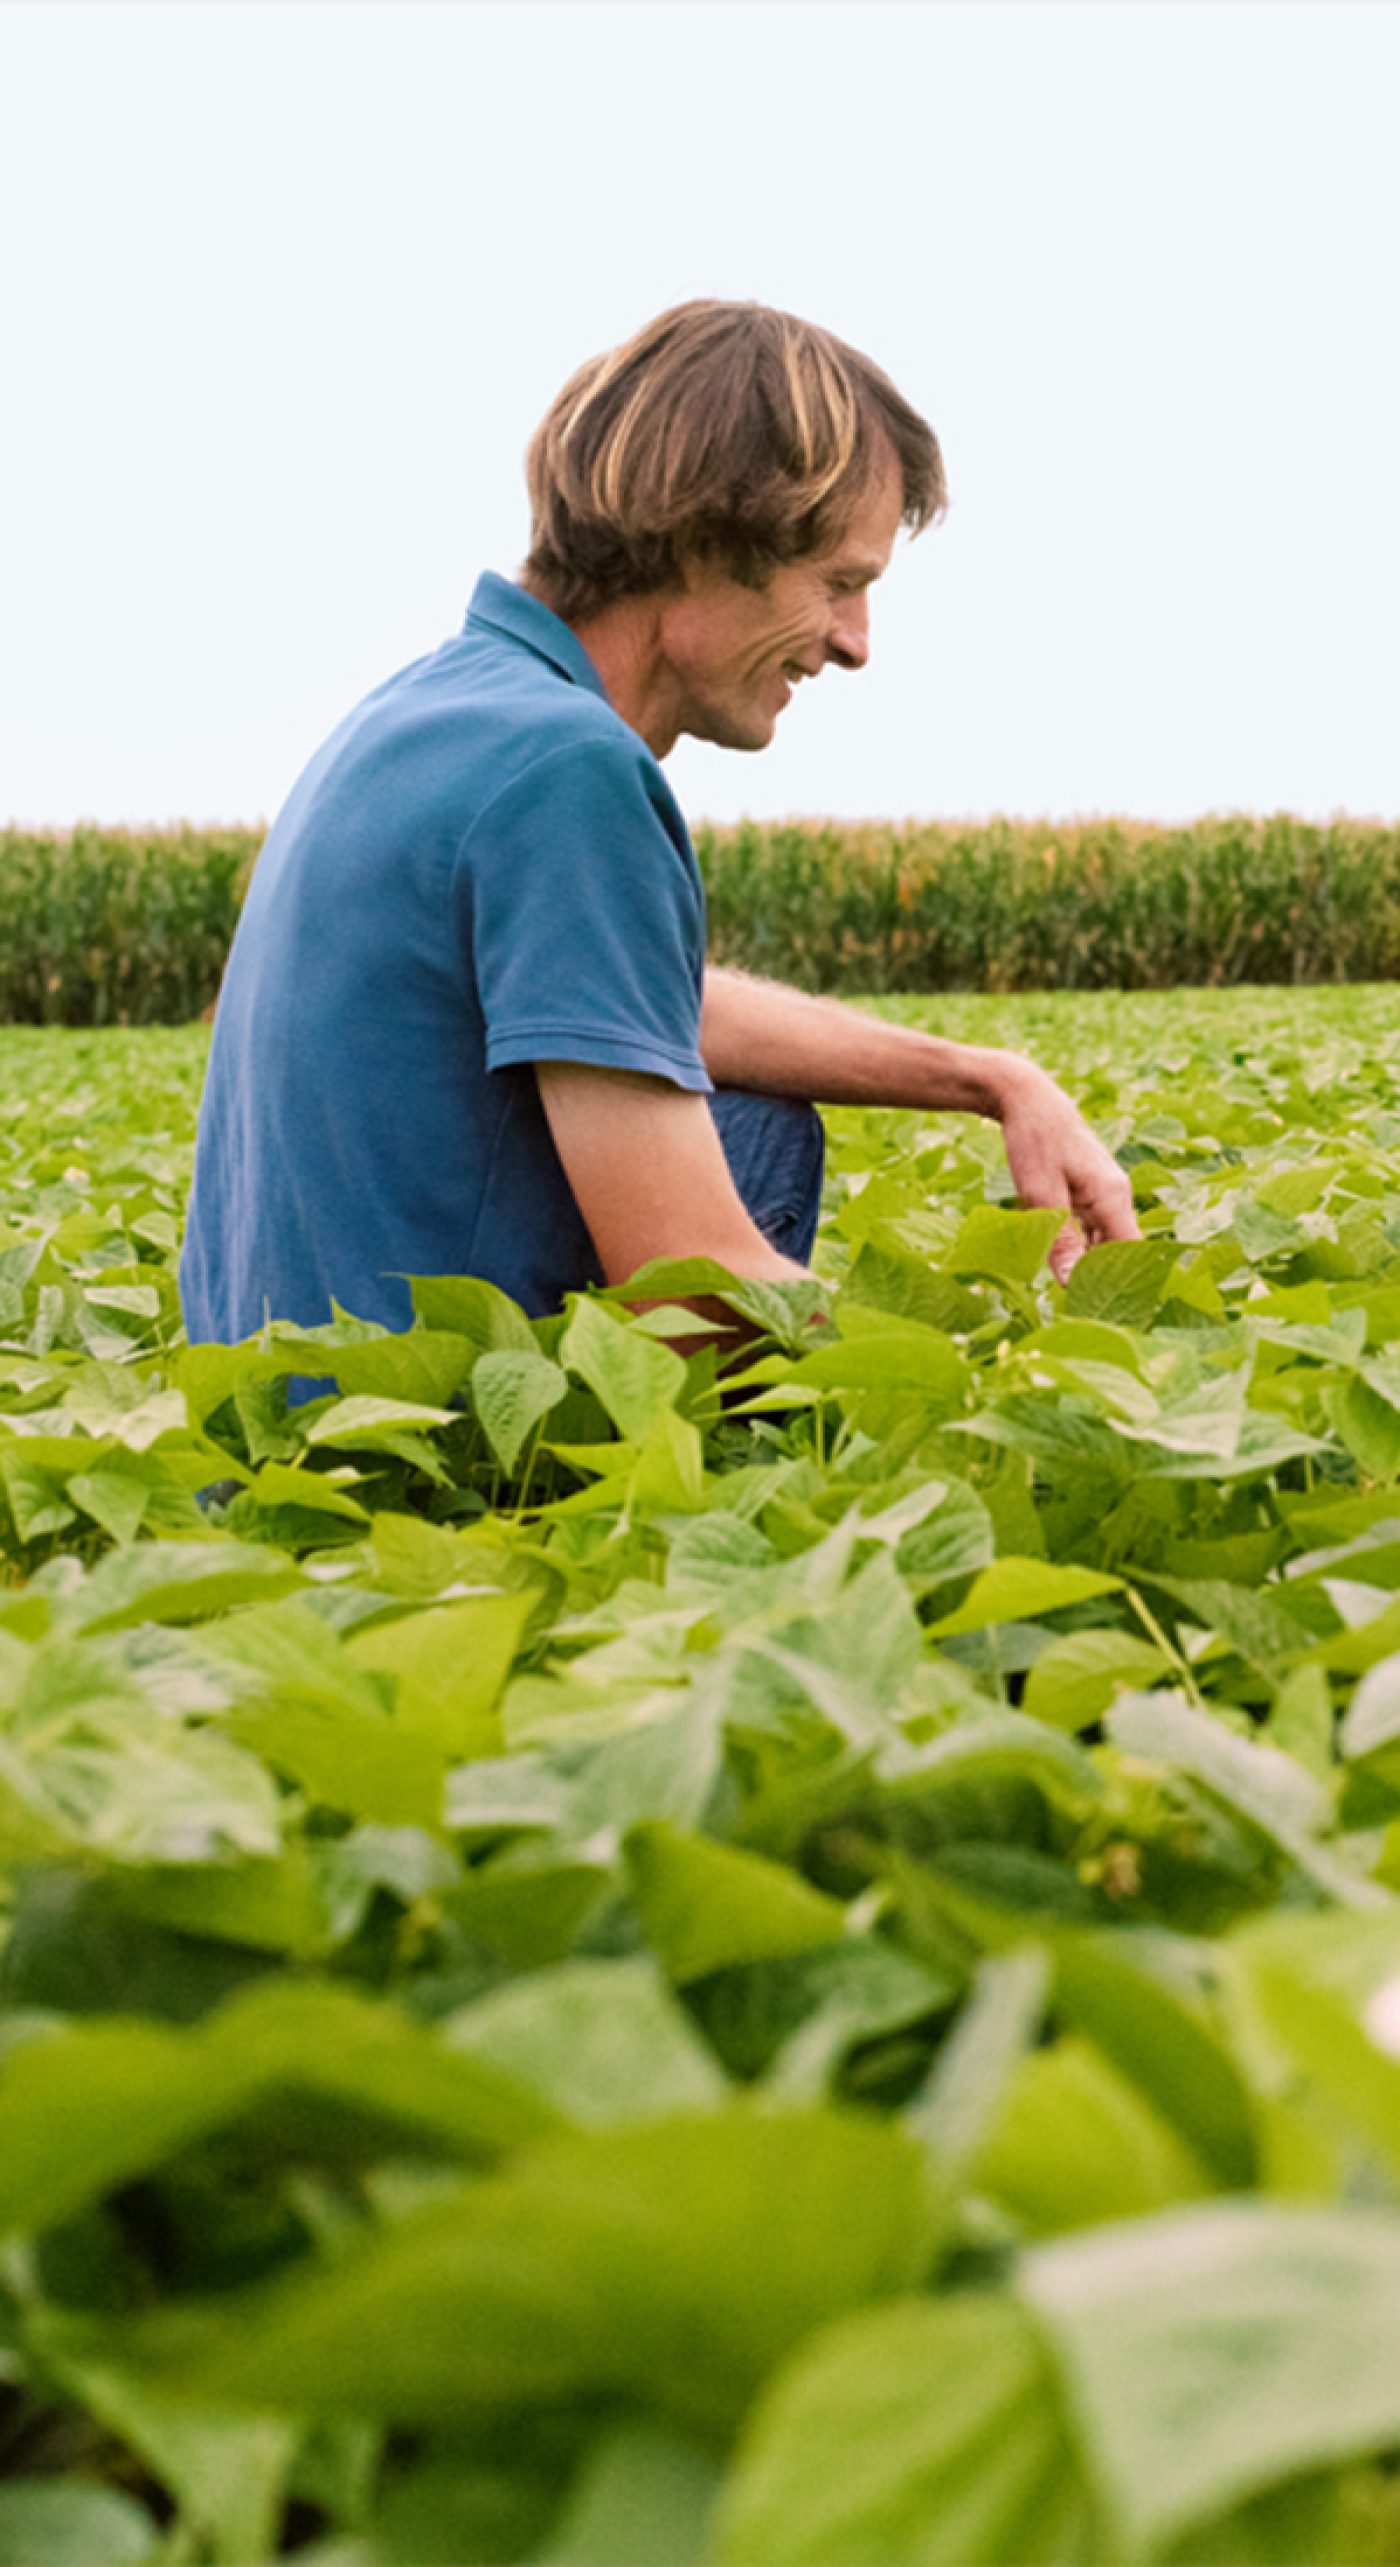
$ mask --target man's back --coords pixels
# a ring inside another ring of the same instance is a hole
[[[271,1316],[318,1324],[334,1299],[360,1316],[403,1327],[411,1317],[407,1273],[484,1273],[536,1312],[594,1272],[592,1248],[549,1135],[530,1063],[547,1057],[645,1071],[701,1093],[710,1086],[698,1048],[704,945],[703,891],[683,822],[655,758],[611,707],[585,649],[547,607],[491,574],[480,581],[463,634],[379,687],[338,728],[298,781],[259,858],[221,993],[204,1100],[180,1288],[190,1338],[235,1342]]]

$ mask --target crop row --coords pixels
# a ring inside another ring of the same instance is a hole
[[[1400,829],[1345,819],[1321,826],[1281,816],[1212,818],[1184,828],[1157,828],[1115,819],[1067,823],[845,825],[815,821],[697,829],[696,847],[707,890],[712,955],[814,989],[885,992],[1006,991],[1379,981],[1400,977]],[[82,1025],[179,1023],[213,1003],[261,833],[255,830],[125,832],[86,826],[64,835],[0,831],[0,1022]]]

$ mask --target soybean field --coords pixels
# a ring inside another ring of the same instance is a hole
[[[412,1331],[279,1322],[237,1349],[184,1343],[174,1279],[207,1030],[0,1029],[0,2567],[150,2567],[889,2567],[1388,2567],[1400,2545],[1400,991],[1356,988],[881,1000],[902,1021],[1033,1051],[1131,1169],[1144,1238],[1090,1251],[1062,1290],[1045,1267],[1059,1216],[1014,1208],[995,1128],[964,1117],[834,1110],[813,1280],[758,1287],[699,1263],[647,1271],[648,1311],[596,1292],[533,1322],[479,1277],[420,1278]],[[667,1296],[720,1292],[756,1333],[722,1384],[695,1317]],[[332,1385],[289,1409],[289,1377]]]

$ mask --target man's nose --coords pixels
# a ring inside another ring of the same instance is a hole
[[[869,632],[868,599],[863,594],[843,601],[829,628],[826,657],[837,665],[849,669],[861,669],[869,659]]]

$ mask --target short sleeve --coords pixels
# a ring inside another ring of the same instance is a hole
[[[645,766],[625,741],[585,736],[552,750],[504,788],[477,818],[458,851],[458,889],[468,926],[471,963],[485,1027],[487,1070],[542,1060],[566,1060],[648,1072],[694,1092],[712,1089],[699,1048],[705,933],[703,887],[678,812],[673,825]]]

